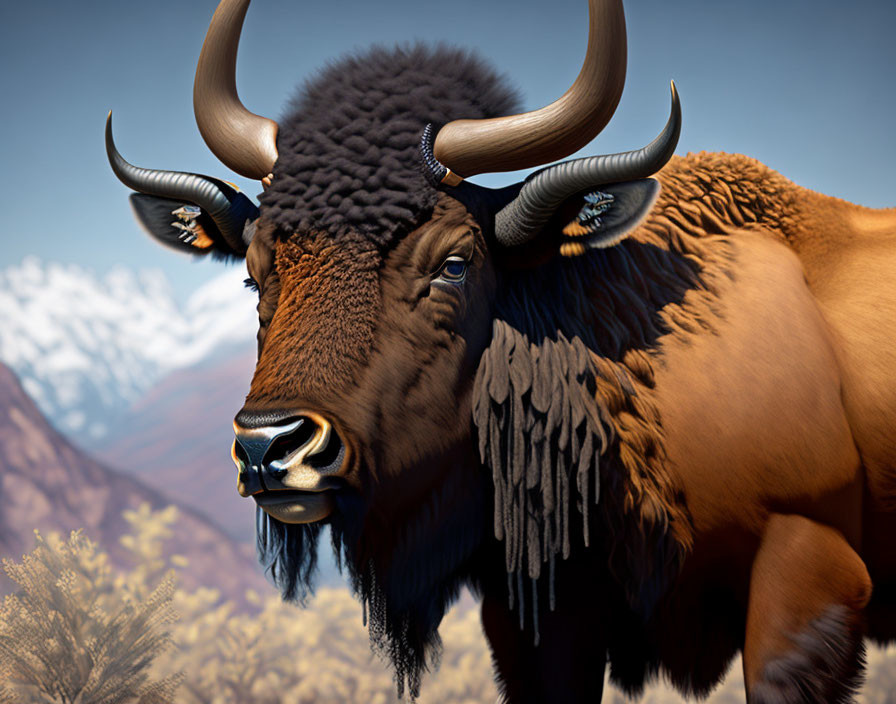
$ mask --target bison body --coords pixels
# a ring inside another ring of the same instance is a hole
[[[633,260],[644,246],[700,259],[699,276],[684,294],[647,310],[664,330],[645,350],[638,343],[600,358],[631,380],[633,407],[616,412],[619,462],[636,466],[651,438],[663,480],[653,485],[657,503],[668,503],[669,529],[685,555],[646,619],[639,612],[638,585],[630,581],[638,565],[614,572],[606,567],[615,546],[611,535],[601,549],[582,550],[558,575],[557,604],[576,603],[577,609],[541,614],[539,647],[513,637],[520,624],[508,612],[499,584],[483,604],[484,624],[512,701],[586,701],[602,688],[601,647],[608,648],[613,677],[632,691],[660,667],[685,692],[706,693],[723,676],[736,652],[743,650],[746,681],[754,701],[840,701],[854,684],[863,631],[886,643],[896,638],[893,616],[893,482],[896,454],[891,428],[896,420],[896,390],[892,375],[896,352],[883,341],[896,333],[896,212],[871,210],[802,189],[752,160],[740,156],[701,154],[673,160],[658,176],[665,189],[652,215],[619,249],[631,248]],[[565,672],[560,681],[592,684],[562,700],[545,672]],[[637,276],[595,283],[595,287],[640,285],[652,272],[642,264]],[[603,496],[607,504],[626,501],[626,496]]]
[[[849,701],[861,675],[863,639],[896,640],[896,381],[896,212],[874,211],[807,191],[749,158],[711,153],[672,158],[682,122],[677,90],[664,131],[642,150],[561,162],[503,189],[482,189],[463,177],[544,164],[567,157],[601,130],[618,102],[625,74],[625,24],[619,0],[590,0],[589,45],[582,71],[570,91],[542,110],[516,115],[514,93],[480,61],[456,49],[377,49],[332,65],[306,87],[281,125],[245,110],[235,91],[235,50],[248,0],[221,0],[200,58],[193,98],[200,130],[212,150],[234,170],[263,181],[259,207],[218,178],[134,167],[117,153],[108,120],[105,144],[113,170],[132,189],[135,214],[155,238],[180,251],[244,258],[259,299],[259,358],[248,398],[234,420],[237,490],[258,503],[257,539],[262,560],[286,598],[301,599],[310,587],[321,528],[329,524],[335,549],[366,612],[373,646],[393,662],[398,688],[415,695],[439,645],[438,623],[463,586],[477,591],[500,686],[507,702],[599,702],[606,673],[631,692],[660,670],[686,693],[706,694],[741,650],[749,702],[757,704]]]

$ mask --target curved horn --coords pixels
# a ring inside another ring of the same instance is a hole
[[[248,111],[242,104],[236,90],[235,75],[237,51],[242,26],[250,0],[222,0],[214,14],[198,60],[193,95],[195,117],[201,134],[207,145],[220,161],[237,173],[260,181],[271,173],[278,156],[276,141],[278,126],[276,122]]]
[[[671,114],[663,131],[652,143],[638,150],[616,154],[595,156],[572,160],[548,167],[530,176],[515,199],[497,213],[495,221],[495,234],[499,243],[505,246],[517,246],[533,239],[564,200],[574,194],[602,184],[645,178],[662,168],[675,152],[681,128],[681,111],[679,97],[673,81],[671,87]]]
[[[186,201],[202,208],[212,219],[227,243],[235,252],[244,253],[249,243],[244,236],[244,226],[247,220],[258,218],[258,210],[245,196],[219,181],[193,173],[173,171],[147,169],[132,165],[121,156],[114,143],[111,124],[112,116],[111,110],[106,120],[105,137],[107,155],[112,170],[123,184],[140,193],[167,198]]]
[[[451,171],[444,182],[455,186],[460,179],[481,173],[521,169],[548,163],[565,157],[587,144],[604,128],[612,116],[622,94],[626,71],[626,34],[624,13],[621,0],[589,0],[589,41],[585,59],[579,75],[566,93],[553,103],[536,111],[512,116],[478,120],[456,120],[444,125],[439,131],[434,144],[434,156]]]

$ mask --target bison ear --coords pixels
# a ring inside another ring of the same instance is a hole
[[[595,190],[579,194],[569,199],[558,209],[559,213],[575,213],[563,228],[560,252],[562,256],[580,256],[590,249],[611,247],[617,244],[635,229],[647,216],[658,198],[660,187],[659,181],[649,178],[606,185]]]
[[[205,210],[191,203],[168,198],[140,193],[132,193],[129,198],[135,217],[144,230],[156,241],[169,248],[184,253],[202,256],[210,254],[221,257],[244,257],[244,252],[236,251],[230,246],[213,219]],[[246,221],[244,228],[254,228],[254,221]]]
[[[164,245],[182,252],[205,255],[210,253],[225,257],[243,257],[254,233],[254,222],[259,216],[259,208],[234,186],[218,179],[194,173],[141,168],[127,162],[118,151],[113,140],[110,112],[106,122],[105,135],[107,157],[114,173],[123,184],[137,192],[130,199],[137,219],[152,237]]]

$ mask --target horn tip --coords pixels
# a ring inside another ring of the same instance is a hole
[[[110,147],[114,150],[114,144],[112,134],[112,110],[109,110],[105,123],[105,135],[107,147],[107,152]]]
[[[680,120],[681,107],[680,96],[674,80],[670,81],[671,99],[671,106],[673,116],[677,116],[678,120]]]

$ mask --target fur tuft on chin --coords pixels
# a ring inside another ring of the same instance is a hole
[[[318,540],[322,527],[320,523],[302,524],[289,524],[283,523],[269,516],[261,507],[256,507],[256,547],[259,560],[274,583],[280,588],[283,599],[304,604],[313,591],[313,580],[316,569]]]

